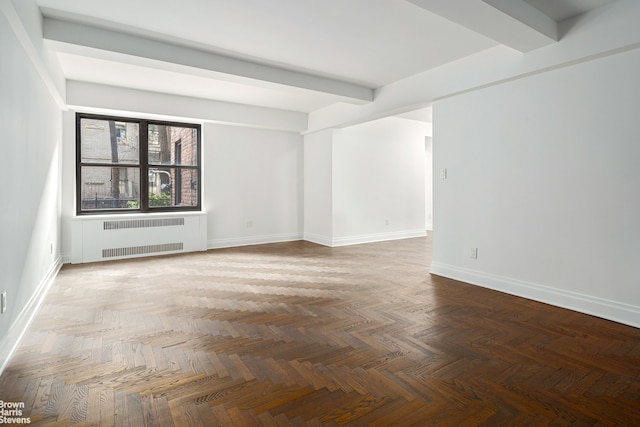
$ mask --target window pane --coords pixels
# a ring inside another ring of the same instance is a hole
[[[139,125],[135,123],[82,118],[80,123],[81,131],[81,162],[86,163],[106,163],[115,164],[120,163],[139,164]]]
[[[83,166],[81,169],[81,210],[85,211],[113,209],[138,209],[139,205],[140,183],[139,168],[124,168],[105,166]]]
[[[149,163],[157,165],[184,165],[193,166],[197,165],[197,129],[189,127],[185,127],[150,124],[148,128],[149,136],[149,144],[148,149]]]
[[[192,169],[170,168],[151,168],[149,172],[149,203],[150,207],[157,207],[194,206],[198,206],[198,192],[199,190],[197,170]]]

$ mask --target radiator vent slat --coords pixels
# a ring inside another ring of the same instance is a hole
[[[148,254],[177,251],[182,251],[184,246],[183,242],[173,243],[151,245],[130,247],[102,249],[102,258],[123,257],[127,256]]]
[[[130,229],[143,228],[156,227],[179,226],[184,226],[184,217],[177,217],[175,218],[166,218],[144,219],[116,220],[104,221],[103,226],[103,230],[113,230]]]

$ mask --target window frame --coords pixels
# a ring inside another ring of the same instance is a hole
[[[116,116],[83,113],[77,112],[76,117],[76,212],[77,216],[94,215],[109,215],[163,212],[202,211],[202,161],[201,146],[202,132],[200,124]],[[82,209],[82,167],[105,167],[138,168],[140,180],[139,197],[139,208],[101,209],[92,210]],[[138,151],[139,155],[138,164],[126,163],[82,162],[82,139],[81,124],[83,119],[136,123],[139,130]],[[186,128],[191,128],[197,130],[196,145],[196,165],[184,165],[180,164],[162,165],[149,162],[149,125],[155,125]],[[197,204],[192,206],[149,206],[149,171],[158,167],[174,169],[180,177],[183,170],[195,170],[197,175]]]

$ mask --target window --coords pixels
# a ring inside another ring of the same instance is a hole
[[[126,142],[126,125],[121,123],[117,123],[115,124],[116,128],[117,142],[119,144],[124,143],[125,140]]]
[[[80,114],[76,115],[77,173],[77,214],[143,212],[185,210],[200,210],[201,203],[200,186],[201,175],[200,152],[200,125]]]

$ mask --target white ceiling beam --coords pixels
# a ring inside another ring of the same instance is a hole
[[[44,39],[52,50],[70,53],[87,55],[102,59],[116,59],[136,65],[143,65],[171,71],[178,71],[198,75],[215,73],[216,78],[260,86],[269,85],[287,86],[340,96],[343,101],[361,105],[374,100],[374,90],[364,86],[339,80],[225,56],[214,53],[125,33],[45,16],[43,24]]]
[[[617,0],[607,7],[595,10],[563,24],[570,24],[572,30],[559,42],[523,55],[512,49],[501,45],[390,84],[378,90],[374,102],[362,106],[348,105],[335,105],[310,113],[308,133],[334,128],[342,128],[428,106],[441,99],[477,90],[542,73],[613,55],[640,49],[640,27],[637,22],[640,11],[640,0]]]
[[[522,0],[407,0],[418,6],[451,21],[461,25],[511,48],[524,53],[558,42],[558,23],[529,4]]]

